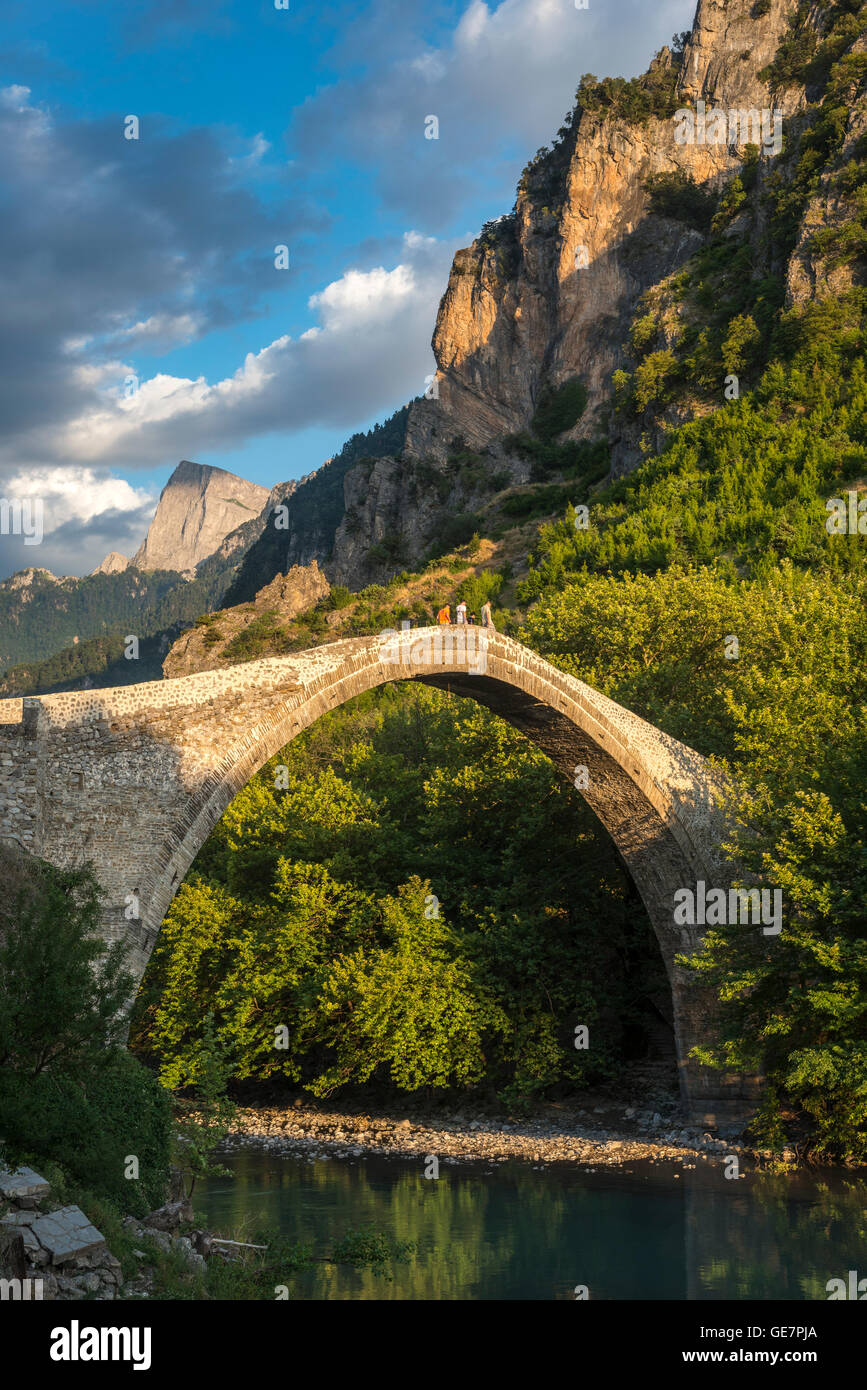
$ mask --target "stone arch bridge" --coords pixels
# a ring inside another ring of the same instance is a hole
[[[61,867],[92,860],[105,893],[104,937],[128,940],[130,965],[140,980],[165,915],[196,854],[235,795],[267,760],[321,715],[372,687],[394,680],[421,680],[483,703],[525,734],[573,784],[577,768],[587,768],[582,794],[613,837],[646,906],[670,980],[682,1094],[693,1119],[710,1124],[737,1121],[748,1113],[755,1086],[748,1079],[709,1072],[688,1059],[690,1047],[709,1038],[712,1004],[675,963],[675,955],[700,946],[700,929],[674,923],[674,892],[699,883],[727,888],[731,878],[718,848],[723,834],[710,767],[700,755],[506,636],[473,628],[422,629],[339,641],[304,652],[171,679],[113,688],[0,701],[0,834]],[[139,919],[128,920],[131,894],[138,905]]]

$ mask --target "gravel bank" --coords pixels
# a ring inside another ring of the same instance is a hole
[[[441,1162],[479,1161],[502,1162],[518,1160],[534,1164],[571,1162],[594,1168],[619,1166],[641,1160],[678,1160],[688,1166],[729,1154],[747,1157],[754,1153],[737,1139],[682,1126],[661,1111],[611,1105],[594,1107],[591,1112],[565,1106],[551,1107],[527,1120],[457,1111],[410,1117],[315,1107],[296,1100],[293,1105],[242,1107],[237,1128],[226,1147],[258,1146],[277,1152],[294,1152],[310,1157],[361,1157],[374,1154],[401,1157],[436,1155]]]

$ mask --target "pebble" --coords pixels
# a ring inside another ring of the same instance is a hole
[[[721,1153],[748,1154],[740,1145],[676,1124],[675,1102],[666,1100],[667,1122],[658,1111],[643,1112],[612,1105],[609,1109],[625,1116],[622,1129],[608,1131],[590,1123],[590,1112],[558,1106],[558,1122],[545,1124],[536,1119],[474,1117],[464,1112],[424,1115],[415,1120],[404,1117],[353,1115],[306,1106],[296,1099],[284,1106],[240,1107],[236,1131],[227,1139],[226,1148],[256,1146],[279,1152],[292,1152],[321,1161],[330,1157],[359,1158],[370,1155],[415,1156],[437,1155],[444,1163],[483,1161],[492,1164],[518,1160],[540,1167],[559,1162],[592,1164],[586,1171],[629,1164],[641,1160],[680,1160],[684,1167],[695,1168],[695,1159]],[[596,1106],[591,1114],[606,1113],[606,1107]]]

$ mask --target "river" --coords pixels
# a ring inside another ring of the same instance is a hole
[[[292,1297],[303,1299],[575,1300],[577,1286],[586,1286],[590,1300],[827,1299],[826,1283],[854,1269],[867,1274],[867,1179],[849,1170],[773,1175],[753,1172],[726,1180],[722,1165],[631,1164],[628,1168],[587,1172],[574,1165],[442,1164],[437,1180],[424,1178],[422,1161],[379,1157],[315,1160],[248,1149],[230,1153],[223,1161],[235,1176],[210,1178],[196,1190],[196,1219],[209,1230],[236,1235],[269,1223],[293,1240],[314,1242],[319,1254],[349,1229],[373,1225],[417,1244],[410,1264],[393,1266],[391,1281],[370,1272],[319,1265],[295,1278]]]

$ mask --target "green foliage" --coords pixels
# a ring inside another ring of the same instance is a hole
[[[867,866],[864,854],[867,820],[863,791],[867,775],[867,577],[797,570],[786,564],[745,583],[730,572],[664,570],[651,575],[586,575],[537,603],[521,636],[563,667],[718,761],[730,784],[731,852],[752,880],[783,892],[784,929],[771,939],[742,924],[708,930],[702,951],[685,963],[718,992],[721,1014],[719,1038],[695,1054],[703,1063],[765,1074],[770,1083],[759,1128],[764,1137],[781,1135],[783,1112],[797,1110],[810,1122],[810,1145],[818,1155],[867,1157]],[[738,659],[725,659],[727,634],[741,635]]]
[[[485,1074],[484,1040],[507,1031],[507,1020],[477,981],[470,965],[457,959],[457,942],[444,921],[429,916],[434,900],[427,883],[414,878],[382,902],[382,931],[386,940],[378,950],[360,948],[335,960],[318,996],[317,1040],[334,1059],[312,1083],[313,1094],[327,1095],[349,1082],[366,1083],[377,1071],[400,1090],[413,1091],[424,1085],[443,1087],[478,1083]]]
[[[719,197],[716,211],[711,219],[711,230],[716,233],[720,232],[728,225],[747,202],[747,195],[742,178],[737,175],[727,183]]]
[[[543,443],[551,444],[558,435],[575,426],[583,413],[588,399],[588,392],[580,378],[575,377],[542,395],[531,423],[531,429]]]
[[[732,320],[721,348],[721,357],[723,365],[728,373],[743,373],[754,365],[762,344],[762,335],[751,315],[739,315]]]
[[[784,88],[798,84],[814,87],[824,85],[850,45],[863,34],[865,7],[861,0],[851,0],[851,3],[830,4],[825,8],[829,24],[821,38],[814,25],[815,16],[811,8],[799,6],[789,20],[790,30],[779,46],[773,61],[758,75],[775,87]]]
[[[573,485],[543,484],[525,488],[506,497],[500,505],[500,511],[506,517],[526,520],[541,516],[549,515],[564,508],[576,490]]]
[[[643,353],[650,347],[657,335],[658,331],[656,321],[653,314],[648,312],[635,320],[631,326],[630,335],[630,340],[633,351],[637,354]]]
[[[740,573],[771,574],[784,557],[801,566],[819,565],[840,574],[863,568],[863,545],[858,536],[829,536],[825,501],[865,472],[867,445],[863,424],[867,410],[867,373],[863,357],[865,293],[856,289],[836,300],[823,300],[783,314],[775,336],[775,357],[754,390],[719,411],[690,422],[673,433],[664,450],[598,496],[590,529],[578,531],[569,519],[542,528],[528,577],[519,585],[519,599],[526,603],[588,569],[598,572],[655,572],[672,565],[734,564]],[[756,342],[746,319],[730,349],[745,355]]]
[[[577,529],[571,508],[561,522],[543,528],[518,599],[536,603],[519,635],[558,663],[718,761],[731,787],[731,853],[751,881],[783,892],[784,930],[774,939],[739,926],[712,929],[689,965],[719,996],[719,1038],[695,1054],[705,1064],[765,1074],[769,1085],[755,1131],[762,1141],[779,1144],[793,1123],[818,1157],[867,1156],[867,1085],[865,787],[867,628],[867,582],[863,536],[828,534],[826,500],[858,486],[867,468],[866,295],[857,282],[865,247],[864,150],[856,144],[854,154],[831,179],[839,201],[835,222],[813,233],[811,251],[831,267],[855,267],[855,287],[785,310],[779,278],[758,279],[749,241],[719,235],[737,213],[747,210],[755,230],[756,159],[750,150],[740,177],[724,189],[710,242],[671,282],[671,298],[680,305],[678,336],[667,358],[654,353],[660,304],[635,319],[630,340],[639,365],[613,380],[618,408],[643,409],[661,431],[666,406],[705,394],[716,408],[669,432],[663,449],[596,497],[589,529]],[[837,56],[855,28],[829,9],[829,28],[819,44],[803,38],[783,51],[783,59],[822,87],[765,183],[775,264],[785,264],[806,208],[842,147],[854,93],[867,68],[862,55]],[[722,378],[732,372],[741,379],[741,399],[720,405]],[[724,659],[729,634],[740,637],[738,660]]]
[[[469,577],[462,582],[458,591],[458,599],[466,602],[468,613],[475,613],[478,617],[485,602],[489,600],[494,601],[501,590],[504,582],[502,574],[492,570],[485,570],[480,573]]]
[[[336,585],[331,587],[327,602],[328,607],[334,610],[339,610],[345,608],[354,601],[355,596],[346,586],[340,585]]]
[[[36,692],[45,693],[54,689],[72,686],[84,678],[106,673],[123,661],[124,641],[122,635],[107,637],[99,637],[67,647],[45,660],[17,664],[8,669],[0,682],[0,696],[23,695]],[[141,669],[136,662],[137,671]]]
[[[237,1108],[227,1095],[227,1084],[233,1068],[225,1047],[217,1038],[212,1013],[205,1016],[198,1048],[194,1056],[178,1060],[168,1069],[164,1079],[169,1086],[186,1088],[187,1094],[175,1101],[174,1161],[183,1178],[186,1199],[191,1199],[198,1177],[230,1174],[231,1170],[214,1161],[214,1153],[224,1142],[236,1121]]]
[[[591,74],[585,74],[581,79],[576,95],[576,100],[580,110],[616,116],[633,123],[642,123],[652,117],[663,118],[673,115],[677,107],[676,82],[683,51],[676,48],[668,65],[659,61],[661,55],[657,55],[657,61],[643,77],[631,79],[605,77],[601,81]]]
[[[6,1161],[19,1162],[26,1154],[37,1160],[50,1159],[63,1165],[76,1182],[113,1200],[124,1211],[141,1217],[164,1200],[168,1177],[171,1136],[170,1099],[148,1068],[121,1048],[111,1048],[96,1062],[81,1066],[76,1073],[55,1068],[28,1079],[13,1070],[0,1076],[0,1110],[3,1116]],[[129,1155],[138,1158],[139,1178],[125,1177]]]
[[[478,243],[493,261],[494,272],[496,280],[505,282],[513,278],[518,270],[521,258],[521,250],[518,234],[516,215],[512,213],[485,223],[478,238]]]
[[[223,655],[227,660],[234,663],[252,660],[267,652],[273,651],[275,646],[286,639],[288,634],[279,620],[279,614],[273,609],[261,614],[231,638],[224,648]],[[205,637],[206,644],[211,636],[213,629]]]
[[[649,195],[651,211],[657,215],[673,219],[704,233],[709,230],[717,205],[717,195],[713,192],[706,192],[691,178],[680,170],[651,176],[646,182],[645,187]]]
[[[400,563],[403,558],[403,539],[399,534],[392,532],[386,534],[381,541],[371,546],[367,552],[367,561],[373,565],[385,565],[393,567]]]
[[[213,1011],[216,1036],[231,1055],[236,1076],[285,1077],[321,1094],[370,1080],[402,1090],[497,1085],[513,1102],[555,1084],[615,1074],[623,1026],[642,1019],[642,1001],[662,967],[642,909],[609,840],[578,797],[519,735],[491,716],[424,687],[378,691],[323,719],[279,755],[233,802],[201,854],[169,913],[136,1005],[135,1045],[159,1062],[165,1081],[176,1083],[198,1056],[205,1014]],[[593,1054],[572,1047],[572,1021],[594,1026]],[[585,929],[602,911],[607,924],[604,936]],[[275,787],[276,764],[288,767],[288,786]],[[288,1047],[275,1047],[276,1029],[288,1029]],[[481,581],[492,592],[497,576]]]
[[[664,349],[647,355],[635,370],[632,382],[634,409],[639,413],[643,412],[653,400],[661,404],[666,398],[666,383],[676,370],[677,362],[672,351]]]
[[[118,1036],[117,1016],[130,990],[131,978],[123,966],[123,947],[118,942],[106,951],[98,935],[100,893],[91,869],[54,870],[45,862],[4,848],[0,849],[5,891],[0,911],[0,1066],[32,1078],[50,1070],[76,1069],[98,1060],[106,1039]]]
[[[587,487],[607,475],[610,464],[610,455],[606,439],[567,441],[562,444],[545,443],[526,430],[505,438],[504,444],[520,456],[534,463],[534,477],[542,477],[553,472],[581,480]]]
[[[0,1106],[7,1157],[14,1162],[24,1152],[59,1160],[80,1182],[114,1196],[125,1208],[142,1214],[161,1198],[168,1166],[169,1114],[166,1097],[148,1070],[119,1048],[119,1016],[132,988],[119,943],[107,949],[96,933],[101,898],[89,869],[60,871],[30,857],[1,850],[4,896],[0,910]],[[131,1153],[139,1158],[140,1179],[124,1178],[125,1157]]]
[[[428,559],[435,559],[467,544],[475,533],[483,529],[484,524],[481,517],[476,513],[458,512],[453,514],[442,514],[438,522],[435,537],[428,550]]]

